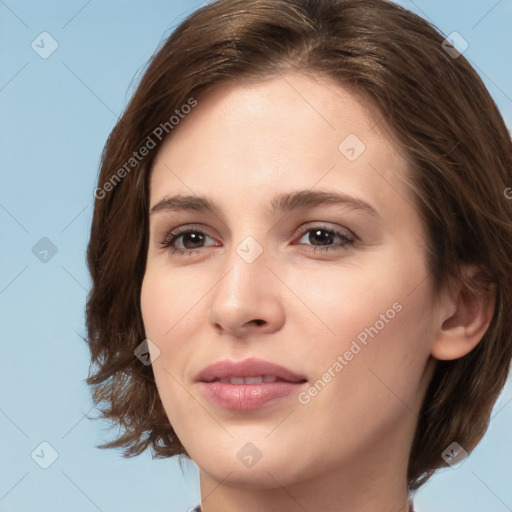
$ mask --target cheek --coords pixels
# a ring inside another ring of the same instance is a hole
[[[169,317],[169,307],[173,299],[169,293],[168,286],[164,279],[160,279],[150,272],[146,272],[142,285],[141,292],[141,309],[146,335],[149,339],[154,339],[155,342],[165,337],[165,333],[172,327],[172,318]]]
[[[323,321],[334,333],[330,332],[315,345],[315,351],[311,355],[316,371],[318,393],[310,402],[316,401],[315,406],[330,412],[330,421],[341,421],[340,417],[358,419],[357,423],[367,421],[376,422],[378,414],[382,414],[382,422],[403,411],[404,403],[414,403],[421,386],[425,364],[429,357],[433,334],[431,292],[422,267],[418,264],[383,259],[377,270],[332,274],[329,284],[321,294],[310,294],[311,300],[317,299],[316,307]],[[307,293],[308,287],[311,283],[303,282],[303,292]],[[336,402],[340,407],[331,407]]]
[[[399,258],[397,251],[381,252],[374,261],[349,266],[325,268],[298,276],[288,275],[289,282],[307,308],[289,305],[288,321],[301,327],[304,348],[303,357],[307,357],[319,380],[332,382],[337,381],[331,388],[357,386],[359,399],[371,401],[377,391],[386,391],[385,386],[378,378],[389,384],[398,394],[412,394],[421,380],[423,368],[429,355],[432,338],[432,307],[430,290],[420,251],[402,251],[408,257]],[[311,340],[314,340],[314,350],[311,350]],[[335,374],[337,378],[330,378],[330,374]]]
[[[159,353],[157,358],[152,354],[153,369],[157,384],[160,388],[160,381],[165,378],[166,369],[174,374],[175,370],[168,367],[170,361],[179,361],[180,344],[178,340],[183,338],[175,336],[177,329],[176,325],[180,312],[176,310],[180,303],[176,298],[175,292],[171,287],[171,282],[162,275],[149,269],[146,273],[141,287],[141,309],[146,337],[158,347]],[[166,384],[165,389],[169,388]]]
[[[292,324],[303,324],[310,327],[309,335],[324,336],[329,343],[331,339],[338,349],[369,327],[376,326],[378,331],[389,331],[389,324],[400,324],[405,316],[416,315],[417,309],[426,307],[426,297],[417,297],[413,291],[425,279],[425,273],[418,257],[400,260],[392,249],[365,255],[352,264],[349,259],[339,264],[326,263],[323,267],[317,263],[300,273],[292,269],[282,273],[284,279],[293,294],[283,289],[283,293],[287,298],[287,320]],[[407,310],[407,314],[400,313],[403,308]],[[414,305],[419,299],[420,305]]]
[[[204,331],[204,314],[201,308],[201,298],[205,298],[208,288],[206,282],[204,291],[201,287],[201,280],[175,271],[171,276],[169,269],[162,269],[155,264],[148,265],[141,289],[141,309],[146,337],[152,341],[160,350],[157,358],[152,357],[155,379],[160,396],[170,420],[174,424],[172,416],[179,411],[181,415],[185,412],[182,408],[187,408],[191,405],[190,395],[184,389],[191,376],[186,373],[189,363],[193,360],[198,330]],[[190,283],[195,283],[192,288]]]
[[[180,340],[186,341],[187,335],[187,327],[198,313],[200,308],[200,299],[206,294],[207,288],[203,291],[201,287],[201,280],[195,277],[177,272],[170,273],[169,269],[161,269],[156,265],[148,267],[142,284],[141,295],[141,310],[145,328],[146,336],[156,342],[160,341],[162,352],[168,352],[171,344],[173,349],[179,349]]]

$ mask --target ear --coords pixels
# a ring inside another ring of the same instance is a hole
[[[472,351],[481,340],[490,324],[494,311],[496,296],[496,289],[494,283],[490,286],[484,287],[483,282],[484,274],[479,267],[467,266],[463,269],[466,277],[472,280],[480,291],[477,295],[460,282],[452,283],[443,290],[439,303],[438,319],[435,327],[435,337],[432,349],[432,356],[440,360],[451,360],[460,358]]]

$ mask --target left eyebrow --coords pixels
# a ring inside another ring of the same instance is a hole
[[[272,214],[285,213],[299,209],[330,205],[339,205],[346,206],[352,209],[363,211],[375,218],[383,219],[374,207],[361,199],[349,195],[327,191],[302,190],[289,193],[280,194],[272,199],[270,203]],[[221,211],[220,207],[205,197],[196,195],[176,195],[172,196],[166,196],[151,208],[150,215],[162,211],[192,211],[209,212],[221,217]]]
[[[376,218],[382,218],[373,206],[361,199],[345,194],[325,191],[304,190],[286,194],[282,194],[272,199],[271,204],[273,214],[280,213],[286,213],[296,209],[330,205],[340,205],[365,212]]]

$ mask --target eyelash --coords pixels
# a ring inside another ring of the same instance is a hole
[[[192,255],[205,247],[203,247],[192,249],[177,249],[171,245],[184,234],[197,233],[208,236],[210,236],[202,230],[184,226],[168,232],[159,243],[160,248],[170,249],[169,250],[171,254],[185,255],[186,254]],[[344,242],[340,245],[336,246],[313,246],[313,249],[308,249],[315,251],[346,250],[355,243],[355,238],[341,232],[321,226],[316,226],[312,227],[300,228],[300,237],[311,231],[322,231],[339,237]]]

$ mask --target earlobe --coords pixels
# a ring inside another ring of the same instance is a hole
[[[493,316],[496,297],[496,288],[494,283],[490,286],[483,287],[483,271],[473,266],[465,269],[466,276],[472,280],[479,292],[475,293],[462,283],[458,283],[445,292],[445,296],[440,303],[439,325],[435,326],[436,333],[432,350],[432,356],[440,360],[451,360],[461,358],[473,350],[481,340],[488,328]]]

